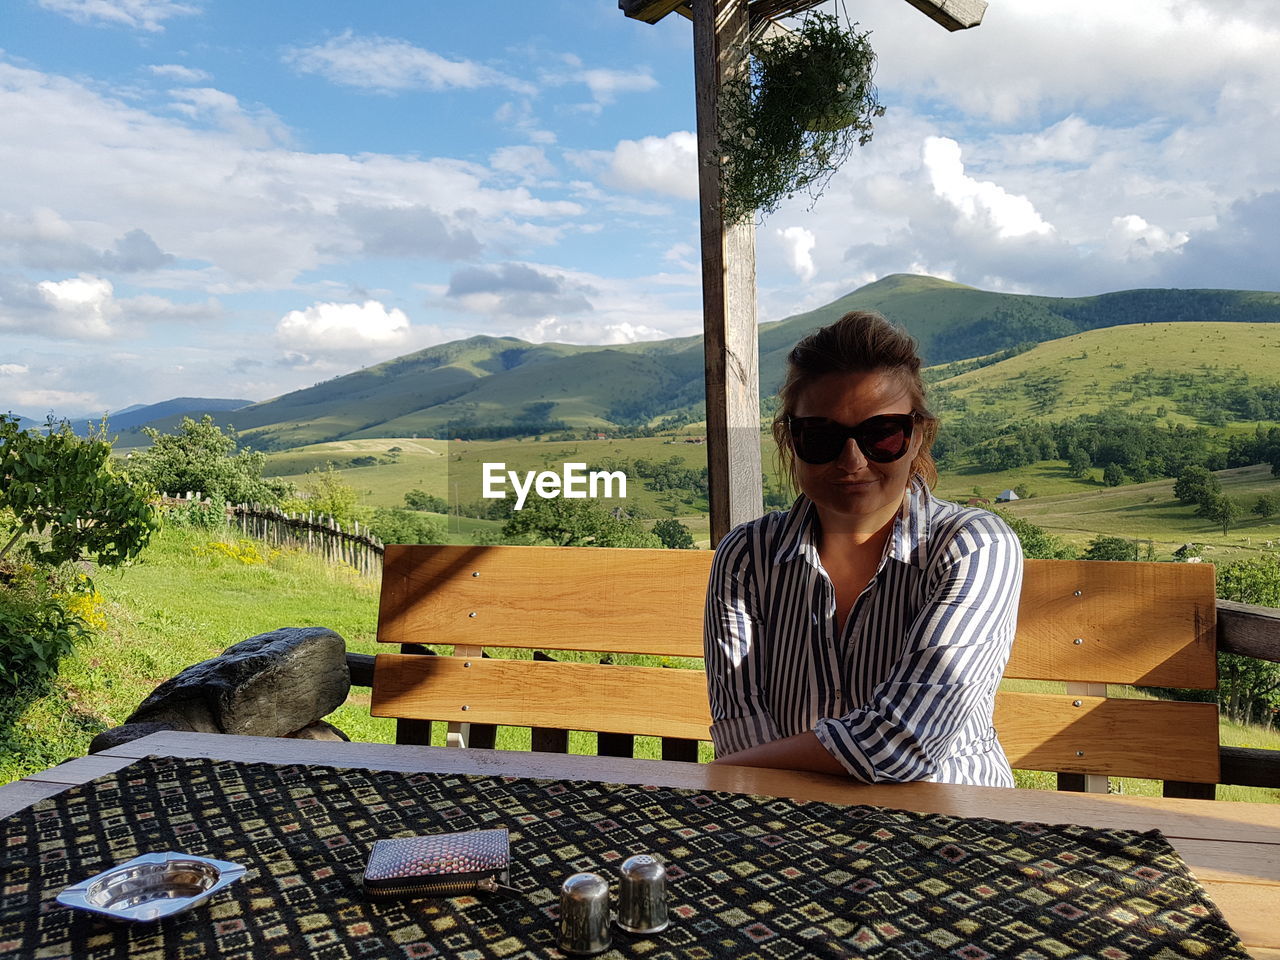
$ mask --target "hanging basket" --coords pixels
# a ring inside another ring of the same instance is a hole
[[[833,173],[857,145],[865,145],[872,138],[872,121],[884,114],[873,84],[875,56],[865,33],[843,29],[832,14],[810,13],[796,31],[752,43],[748,68],[739,79],[727,83],[720,96],[719,137],[723,169],[722,198],[724,218],[732,223],[772,212],[783,199],[806,189],[815,200]]]

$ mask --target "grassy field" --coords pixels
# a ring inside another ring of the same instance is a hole
[[[1083,491],[1038,495],[1001,507],[1081,547],[1098,534],[1153,541],[1157,559],[1167,559],[1185,542],[1204,544],[1206,560],[1225,560],[1280,548],[1280,518],[1265,520],[1247,512],[1225,536],[1220,527],[1194,515],[1195,507],[1183,505],[1172,496],[1173,480],[1164,480],[1141,484],[1128,484],[1117,487],[1094,486]],[[1217,472],[1224,494],[1241,500],[1248,510],[1260,495],[1280,493],[1280,479],[1272,476],[1269,465],[1257,465]],[[991,479],[975,485],[999,491],[998,481],[1018,479],[1012,474],[1003,477],[988,475]],[[1023,480],[1033,492],[1037,491],[1036,481],[1030,475]],[[1046,491],[1054,488],[1045,484]]]
[[[65,661],[54,689],[16,706],[0,729],[0,783],[84,754],[95,733],[120,723],[163,680],[245,638],[283,626],[327,625],[343,635],[351,652],[376,653],[377,582],[297,551],[272,551],[253,541],[238,542],[229,534],[166,529],[149,546],[141,562],[125,570],[98,576],[106,625]],[[355,688],[345,704],[327,718],[358,742],[394,742],[394,722],[370,717],[368,690]],[[1222,723],[1222,743],[1280,750],[1280,733]],[[1219,798],[1280,802],[1280,791],[1219,786]],[[528,749],[529,731],[504,728],[499,733],[500,748]],[[1019,785],[1052,788],[1051,774],[1017,772]],[[1154,781],[1116,781],[1123,793],[1158,793]],[[594,753],[594,734],[573,734],[570,747],[574,753]],[[1009,690],[1056,692],[1052,685],[1007,680]],[[658,741],[641,737],[640,750],[645,755],[658,756]],[[1111,695],[1142,696],[1125,688],[1112,688]],[[443,742],[443,725],[436,724],[436,743]],[[709,746],[703,745],[703,759],[710,757]]]
[[[1226,558],[1258,552],[1269,540],[1280,545],[1280,516],[1266,521],[1247,512],[1227,535],[1173,498],[1171,479],[1106,488],[1096,468],[1084,479],[1072,477],[1063,461],[1045,461],[1015,470],[992,472],[963,469],[942,474],[936,491],[940,497],[961,502],[975,496],[993,499],[1001,491],[1024,485],[1031,497],[1002,507],[1081,547],[1098,534],[1153,541],[1157,559],[1170,559],[1173,551],[1189,541],[1208,545],[1207,557]],[[687,469],[705,464],[705,448],[668,437],[565,442],[540,440],[457,443],[407,439],[341,441],[270,455],[267,469],[300,484],[308,471],[361,456],[386,457],[388,449],[399,446],[398,462],[340,469],[341,475],[370,506],[403,506],[405,492],[417,488],[455,503],[480,499],[480,463],[504,462],[509,470],[558,470],[566,460],[596,464],[609,457],[633,462],[642,458],[659,461],[681,456]],[[628,501],[647,517],[677,515],[702,546],[710,546],[707,515],[667,493],[654,493],[633,476],[628,484]],[[1224,494],[1240,499],[1248,510],[1260,495],[1280,493],[1280,478],[1273,477],[1267,464],[1218,472]],[[474,529],[497,529],[498,523],[449,516],[450,542],[469,543]],[[773,441],[761,439],[765,472],[776,478]]]
[[[357,490],[363,503],[377,507],[404,507],[404,494],[416,488],[454,503],[468,503],[482,499],[483,463],[505,463],[505,469],[523,474],[529,471],[561,471],[566,462],[583,462],[592,468],[608,459],[667,461],[674,457],[683,458],[683,468],[699,469],[705,466],[705,446],[675,437],[565,441],[536,440],[454,441],[402,438],[339,441],[312,445],[268,455],[267,473],[300,485],[306,482],[306,474],[332,463],[347,483]],[[688,512],[687,506],[669,493],[656,493],[645,488],[638,477],[628,476],[627,500],[649,517]],[[351,459],[369,455],[382,460],[375,466],[350,466]],[[765,454],[771,456],[771,443]]]

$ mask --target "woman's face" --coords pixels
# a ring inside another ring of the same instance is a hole
[[[801,490],[817,507],[824,530],[845,529],[873,532],[889,521],[899,508],[911,476],[911,465],[921,443],[920,429],[914,429],[906,453],[888,464],[868,460],[854,440],[848,439],[837,459],[825,464],[810,464],[796,457],[796,469]],[[823,417],[851,428],[880,414],[909,414],[914,411],[909,391],[900,378],[880,370],[867,373],[831,374],[819,378],[799,393],[794,417]]]

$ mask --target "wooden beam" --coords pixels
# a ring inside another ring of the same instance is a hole
[[[1223,746],[1220,750],[1220,782],[1225,784],[1280,789],[1280,750],[1252,748],[1243,748]]]
[[[987,6],[986,0],[906,0],[913,6],[950,31],[956,31],[978,26],[981,22]]]
[[[1273,662],[1280,662],[1280,609],[1252,605],[1219,599],[1217,605],[1218,649],[1222,651]]]
[[[688,0],[619,0],[618,5],[626,17],[649,23],[656,23],[681,6],[687,4]]]
[[[703,284],[707,438],[711,538],[713,547],[736,524],[759,517],[764,512],[761,473],[758,349],[755,294],[754,222],[726,224],[722,215],[721,192],[722,163],[718,148],[718,98],[722,84],[746,66],[749,21],[746,0],[701,0],[694,7],[694,53]]]
[[[825,1],[823,0],[750,0],[749,9],[750,25],[754,27],[766,20],[774,20],[798,15]]]

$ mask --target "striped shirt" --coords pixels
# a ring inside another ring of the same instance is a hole
[[[712,567],[705,618],[705,651],[714,744],[719,755],[812,730],[826,749],[858,780],[869,782],[921,780],[1012,787],[1012,774],[992,724],[994,697],[1013,642],[1022,572],[1021,545],[1009,527],[993,514],[934,498],[922,481],[912,481],[876,573],[854,603],[839,638],[834,590],[817,554],[817,509],[802,495],[788,512],[776,512],[734,528],[719,545]]]

